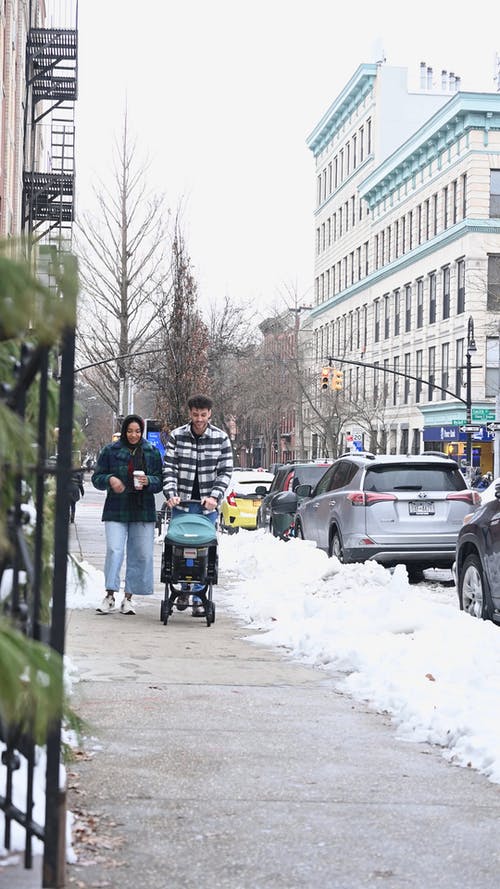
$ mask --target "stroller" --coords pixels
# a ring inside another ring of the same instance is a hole
[[[170,519],[165,538],[162,559],[160,581],[165,584],[165,591],[160,610],[160,619],[165,626],[173,611],[173,607],[178,597],[187,595],[180,585],[187,583],[201,584],[201,589],[195,591],[195,595],[200,598],[205,614],[208,628],[215,620],[215,605],[212,599],[212,587],[218,582],[218,566],[217,537],[215,527],[209,519],[202,515],[190,513]],[[178,505],[186,506],[195,501],[183,501]]]

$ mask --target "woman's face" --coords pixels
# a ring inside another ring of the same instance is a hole
[[[136,421],[131,421],[127,427],[126,434],[127,440],[130,445],[137,445],[141,439],[142,435],[140,425]]]

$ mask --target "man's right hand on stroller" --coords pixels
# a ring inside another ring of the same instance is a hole
[[[176,506],[181,502],[181,498],[178,496],[173,496],[166,500],[166,502],[168,507],[172,508]]]

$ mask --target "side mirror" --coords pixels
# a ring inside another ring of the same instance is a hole
[[[312,486],[308,484],[299,484],[295,490],[296,498],[303,499],[311,496]]]
[[[500,483],[496,485],[495,486],[495,498],[499,500],[500,500]]]

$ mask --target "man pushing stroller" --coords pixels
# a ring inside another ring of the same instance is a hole
[[[163,463],[163,490],[168,506],[172,511],[172,519],[187,512],[202,514],[216,524],[219,505],[229,484],[233,467],[233,458],[230,440],[224,431],[210,423],[213,400],[206,395],[193,395],[188,400],[190,422],[173,430],[168,436]],[[190,593],[197,593],[198,585],[185,583],[182,589],[183,595],[178,597],[176,606],[180,609],[187,607]],[[193,595],[193,616],[204,616],[204,611],[199,598]],[[177,506],[181,501],[197,501],[182,507]]]

